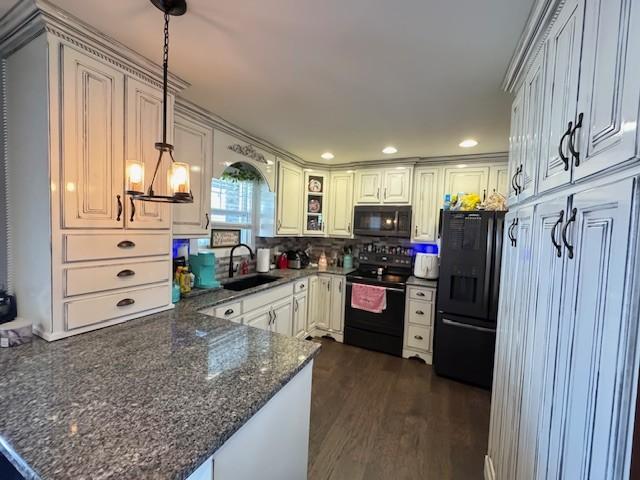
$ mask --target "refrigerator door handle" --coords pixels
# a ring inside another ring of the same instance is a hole
[[[442,322],[446,325],[474,330],[477,331],[489,333],[495,333],[495,329],[466,324],[447,319],[443,317]]]

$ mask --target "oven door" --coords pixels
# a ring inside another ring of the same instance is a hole
[[[411,207],[369,206],[356,206],[354,210],[354,234],[368,236],[377,236],[402,237],[409,238],[411,234]]]
[[[345,322],[344,343],[401,356],[404,330],[405,289],[401,287],[397,288],[386,287],[387,303],[387,308],[379,314],[353,308],[351,305],[352,283],[347,281],[345,309]]]

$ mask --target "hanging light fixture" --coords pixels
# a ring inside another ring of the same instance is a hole
[[[190,172],[188,164],[175,161],[173,153],[174,147],[167,142],[168,55],[169,51],[169,24],[170,16],[181,16],[187,11],[186,0],[151,0],[152,4],[164,12],[164,39],[163,62],[163,114],[162,141],[155,144],[155,148],[160,152],[148,189],[144,191],[144,165],[141,161],[135,160],[128,161],[126,169],[127,174],[126,185],[127,193],[135,199],[143,201],[171,203],[193,203],[193,197],[190,187]],[[156,194],[154,187],[163,158],[165,154],[169,156],[171,163],[168,171],[167,182],[167,195]]]

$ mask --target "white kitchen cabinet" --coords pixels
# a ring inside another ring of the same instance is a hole
[[[423,360],[428,364],[432,364],[433,328],[436,314],[435,307],[436,289],[427,287],[409,286],[407,289],[407,296],[405,306],[404,331],[403,346],[402,356],[405,358],[417,357]]]
[[[382,181],[383,173],[381,170],[371,170],[357,169],[355,175],[355,204],[377,204],[381,202],[380,190]]]
[[[328,330],[335,333],[343,333],[346,285],[345,286],[346,279],[344,275],[335,275],[330,278],[331,287],[330,290],[330,302],[329,315]]]
[[[637,53],[640,48],[640,3],[627,0],[614,0],[607,2],[594,0],[586,2],[584,17],[584,35],[581,59],[577,125],[569,139],[570,144],[575,146],[572,156],[575,179],[581,179],[637,156],[638,128],[640,96],[640,64],[637,60]]]
[[[508,201],[509,205],[513,205],[518,199],[518,190],[516,186],[515,181],[520,172],[524,150],[524,88],[521,86],[515,97],[511,107],[511,125],[509,141],[509,159],[508,163],[509,169],[508,177],[509,181],[509,190]]]
[[[290,235],[296,236],[302,234],[302,211],[303,183],[304,179],[302,169],[292,164],[280,160],[278,164],[277,214],[277,235],[285,236]]]
[[[124,179],[123,128],[124,74],[109,65],[65,45],[61,51],[63,63],[61,83],[64,100],[62,104],[64,161],[61,180],[63,211],[63,223],[65,228],[119,228],[123,226],[125,196],[123,190]]]
[[[544,98],[540,101],[545,103],[543,121],[541,152],[538,179],[538,191],[543,192],[552,188],[569,183],[571,179],[572,164],[567,140],[576,118],[578,87],[584,6],[584,0],[572,0],[564,5],[546,41],[547,53]]]
[[[329,221],[328,232],[330,236],[341,237],[352,237],[353,207],[353,173],[347,172],[333,172],[330,177],[329,198]]]
[[[376,169],[357,169],[355,175],[355,204],[405,204],[410,202],[411,198],[412,176],[413,168],[409,166],[399,166]]]
[[[271,309],[267,308],[256,312],[254,312],[244,317],[244,323],[249,326],[250,326],[264,330],[268,330],[271,328],[271,324],[273,317]]]
[[[521,201],[535,194],[536,180],[540,152],[543,108],[544,104],[544,66],[546,49],[543,45],[536,55],[529,69],[523,86],[524,90],[524,126],[523,151],[521,155],[521,163],[519,167],[519,172],[515,179],[515,183],[518,190],[518,200]]]
[[[306,336],[307,331],[308,313],[308,295],[306,292],[294,296],[293,301],[293,336],[302,339]]]
[[[213,130],[209,125],[181,113],[176,113],[174,123],[175,150],[183,161],[190,165],[190,179],[191,189],[194,199],[193,204],[178,204],[174,206],[173,225],[173,234],[180,236],[208,236],[210,224],[212,166],[213,160],[212,152],[213,146]]]
[[[412,176],[412,167],[406,167],[400,166],[385,169],[383,173],[382,186],[382,202],[389,204],[397,204],[410,203],[411,198]]]
[[[328,330],[330,326],[331,304],[331,277],[326,275],[320,275],[318,278],[317,289],[313,289],[313,303],[315,307],[314,313],[315,315],[315,324],[318,329],[324,330]]]
[[[150,185],[159,155],[158,151],[155,147],[155,143],[162,141],[162,130],[163,98],[161,90],[132,78],[127,78],[126,87],[126,106],[125,117],[126,133],[125,154],[126,160],[137,160],[143,163],[145,171],[145,188]],[[127,197],[125,224],[128,229],[170,229],[172,218],[172,205],[164,203],[150,202],[144,202]],[[154,193],[161,195],[168,195],[168,184],[167,179],[170,162],[170,158],[165,155],[158,171],[154,186]],[[171,143],[173,139],[173,96],[168,95],[167,141]],[[177,161],[181,160],[180,152],[174,152]]]
[[[318,275],[310,277],[309,282],[308,307],[307,322],[306,329],[307,333],[312,332],[317,327],[319,306],[319,296],[320,294],[319,290],[321,287]]]
[[[469,194],[474,193],[479,195],[481,199],[487,194],[489,175],[489,166],[465,166],[461,168],[456,166],[444,167],[444,194],[456,195],[459,193]]]
[[[330,197],[329,172],[310,170],[305,170],[304,174],[303,195],[302,199],[303,205],[303,234],[311,236],[324,236],[327,231],[327,224],[329,221]]]
[[[438,224],[439,202],[439,187],[440,172],[437,168],[424,167],[420,167],[415,170],[414,177],[413,202],[413,226],[412,241],[417,242],[432,242],[436,241]]]
[[[495,192],[502,194],[506,199],[509,193],[509,186],[508,167],[505,163],[505,165],[498,165],[490,167],[489,178],[489,186],[487,196]]]
[[[271,330],[277,333],[289,336],[292,336],[293,313],[291,298],[289,297],[276,304],[272,308],[273,318],[271,326]]]

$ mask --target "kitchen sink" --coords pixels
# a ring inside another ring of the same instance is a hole
[[[253,275],[255,276],[248,277],[233,281],[228,282],[223,284],[223,288],[228,290],[237,291],[242,291],[251,288],[270,283],[276,281],[280,279],[280,277],[265,275]]]

